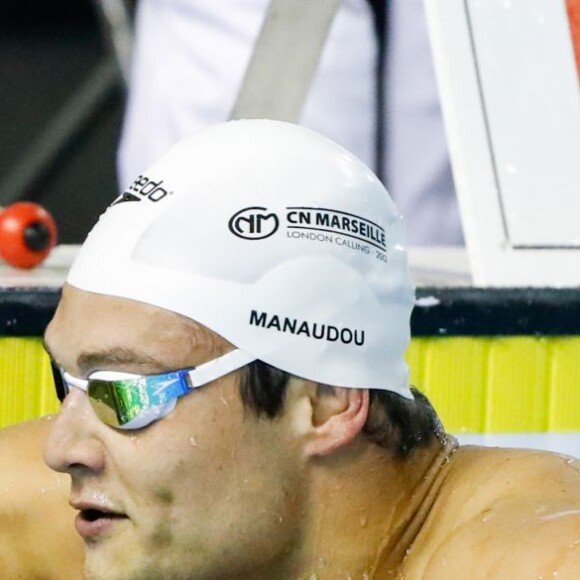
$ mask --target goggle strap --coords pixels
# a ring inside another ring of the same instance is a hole
[[[71,385],[82,390],[87,393],[88,387],[89,381],[85,379],[80,379],[75,377],[71,375],[65,371],[62,371],[62,375],[64,382],[67,387]],[[68,393],[68,387],[67,390]]]
[[[257,358],[239,349],[235,349],[218,358],[203,364],[189,371],[188,375],[193,388],[202,386],[212,381],[222,377],[256,360]]]

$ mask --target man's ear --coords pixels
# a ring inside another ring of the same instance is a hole
[[[367,419],[369,408],[369,391],[365,389],[334,387],[319,385],[316,390],[311,396],[312,414],[312,423],[305,447],[306,454],[310,456],[322,456],[327,455],[349,444],[361,431]]]

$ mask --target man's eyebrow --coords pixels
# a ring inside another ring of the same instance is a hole
[[[129,364],[134,365],[144,365],[161,370],[165,370],[167,365],[153,356],[145,352],[137,351],[127,347],[116,347],[99,351],[89,352],[81,352],[77,358],[77,365],[80,371],[84,374],[90,371],[102,369],[103,368]]]
[[[135,365],[145,365],[162,370],[168,370],[163,362],[149,354],[120,346],[122,347],[111,348],[100,351],[81,353],[77,359],[77,365],[79,369],[83,374],[89,371],[109,366],[132,364]],[[42,345],[51,360],[57,362],[48,345],[44,336],[42,339]]]

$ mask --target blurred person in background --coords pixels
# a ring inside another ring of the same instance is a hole
[[[408,241],[411,246],[463,244],[463,238],[437,90],[422,0],[343,0],[330,30],[317,72],[305,103],[301,123],[338,142],[374,169],[385,184],[408,222]],[[121,190],[175,142],[207,126],[225,121],[229,118],[268,5],[268,0],[234,0],[212,3],[199,0],[138,0],[135,26],[136,36],[128,102],[118,157],[119,182]],[[382,77],[383,99],[379,98],[378,74]]]

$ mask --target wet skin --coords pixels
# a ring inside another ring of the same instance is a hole
[[[115,430],[101,423],[94,413],[84,392],[74,389],[66,399],[52,429],[44,456],[52,468],[72,475],[71,504],[81,511],[75,523],[86,543],[86,570],[88,578],[181,578],[182,571],[195,570],[196,578],[226,578],[235,569],[241,578],[276,560],[278,567],[300,526],[300,456],[286,421],[271,422],[245,414],[237,392],[238,375],[234,373],[180,399],[174,413],[146,428],[132,432]],[[221,339],[209,339],[184,319],[172,313],[131,301],[114,299],[66,289],[56,314],[47,331],[46,342],[54,359],[74,376],[85,377],[95,370],[116,370],[144,374],[197,366],[233,348]]]
[[[4,580],[77,580],[81,578],[84,555],[83,542],[74,529],[75,512],[67,503],[70,487],[70,478],[66,475],[55,473],[46,466],[42,458],[42,446],[50,428],[50,417],[0,430],[0,577]]]
[[[292,380],[283,415],[274,421],[259,419],[242,408],[237,389],[238,377],[235,373],[182,398],[170,416],[139,432],[120,432],[99,423],[82,391],[72,391],[52,427],[45,454],[50,467],[72,475],[71,501],[80,511],[77,526],[84,535],[87,579],[197,578],[276,579],[396,578],[434,580],[456,578],[506,579],[580,578],[580,476],[578,464],[562,456],[537,452],[456,447],[451,440],[417,451],[404,460],[396,458],[359,435],[367,411],[365,391],[339,389],[321,394],[309,381]],[[65,289],[63,300],[45,338],[55,359],[71,373],[81,377],[98,368],[150,373],[199,364],[231,348],[226,342],[178,316],[143,304]]]
[[[554,578],[572,580],[580,577],[580,460],[561,455],[531,450],[493,449],[465,447],[459,449],[453,458],[440,494],[401,569],[404,578],[438,580],[454,578],[467,578],[475,580],[550,579]]]
[[[375,578],[399,577],[410,580],[462,578],[479,579],[577,578],[580,541],[578,534],[578,478],[579,462],[566,457],[533,451],[491,450],[467,447],[455,452],[441,470],[446,476],[430,514],[421,524],[421,529],[393,573],[386,571],[384,576],[375,574]],[[40,451],[51,423],[42,419],[0,431],[0,507],[0,570],[2,579],[76,580],[82,577],[83,544],[73,525],[75,512],[67,504],[69,477],[55,474],[44,465]],[[351,528],[363,530],[372,524],[372,511],[351,523]]]

